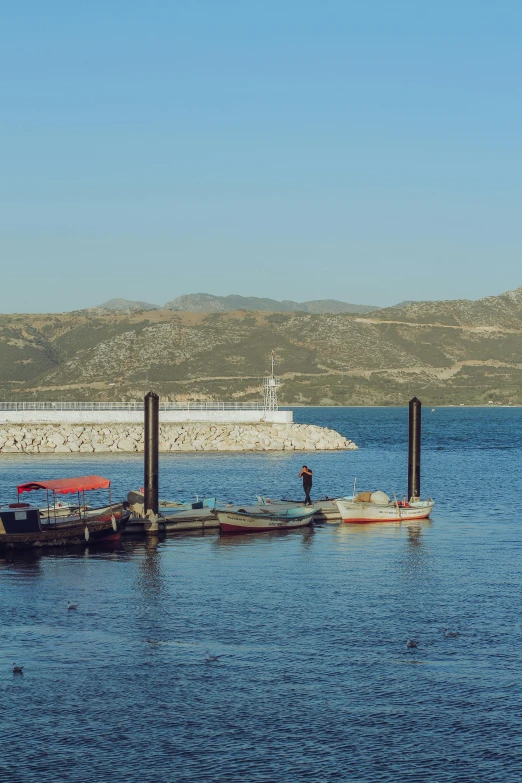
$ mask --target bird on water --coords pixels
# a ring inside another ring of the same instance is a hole
[[[412,649],[417,648],[418,646],[418,641],[412,639],[408,639],[406,642],[407,648]]]
[[[207,649],[206,653],[206,657],[205,659],[207,663],[219,661],[219,659],[225,655],[226,654],[215,655],[211,655],[209,651]]]
[[[68,605],[68,610],[75,610],[78,608],[79,604],[80,603],[74,604],[72,604],[69,600]]]
[[[23,666],[19,666],[14,663],[13,666],[13,674],[22,674],[23,676]]]
[[[447,628],[445,628],[444,631],[444,637],[447,638],[456,638],[460,635],[458,631],[451,631]]]

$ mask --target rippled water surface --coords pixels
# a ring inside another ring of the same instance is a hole
[[[181,535],[157,542],[125,539],[119,546],[0,558],[0,781],[21,782],[122,780],[131,783],[183,783],[190,781],[441,781],[522,781],[521,567],[522,409],[473,409],[457,408],[423,411],[423,492],[438,502],[432,520],[425,523],[321,526],[312,531],[239,536]],[[196,492],[234,501],[251,501],[256,493],[301,497],[298,472],[304,461],[314,470],[314,495],[347,493],[356,474],[359,487],[404,493],[406,485],[407,410],[401,409],[300,409],[295,419],[334,427],[361,445],[357,453],[172,455],[161,456],[161,497],[188,498]],[[95,472],[112,477],[115,496],[143,483],[140,457],[102,456],[16,457],[0,457],[0,497],[12,501],[17,482]],[[215,663],[205,663],[206,650],[225,656]],[[25,665],[24,676],[12,675],[12,662]],[[444,627],[460,632],[457,639],[444,639]],[[419,640],[417,650],[407,650],[406,638]],[[66,611],[68,600],[80,602],[77,612]]]

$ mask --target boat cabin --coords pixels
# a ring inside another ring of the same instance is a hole
[[[23,503],[14,503],[7,505],[0,505],[0,534],[8,534],[36,533],[41,531],[40,513],[38,507]]]

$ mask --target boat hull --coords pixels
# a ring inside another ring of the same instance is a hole
[[[0,534],[0,550],[25,549],[30,549],[46,547],[74,546],[119,540],[125,528],[130,517],[130,511],[115,512],[114,517],[109,513],[105,513],[98,516],[93,515],[85,519],[72,522],[42,525],[42,530],[38,532],[22,533]]]
[[[218,511],[217,513],[220,529],[224,533],[270,532],[276,530],[292,530],[308,526],[312,524],[313,512],[287,517],[276,515],[266,515],[253,513],[232,511]]]
[[[400,522],[425,519],[429,517],[434,505],[434,501],[421,501],[404,506],[399,506],[394,503],[379,505],[372,503],[338,500],[336,502],[342,521],[346,523],[396,522]]]

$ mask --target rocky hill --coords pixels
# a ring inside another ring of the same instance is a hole
[[[477,301],[417,302],[364,315],[228,311],[216,313],[158,310],[102,313],[89,311],[51,315],[0,315],[0,396],[4,399],[136,399],[151,387],[171,399],[260,399],[261,391],[260,377],[268,370],[270,350],[276,351],[277,371],[284,381],[279,399],[287,404],[402,404],[415,393],[427,404],[444,404],[502,402],[522,403],[522,289]]]
[[[402,320],[412,323],[431,323],[435,322],[447,325],[471,325],[483,327],[491,327],[520,328],[522,316],[522,286],[515,290],[506,292],[498,296],[491,296],[474,301],[468,300],[455,300],[405,303],[389,308],[379,309],[378,320]]]

